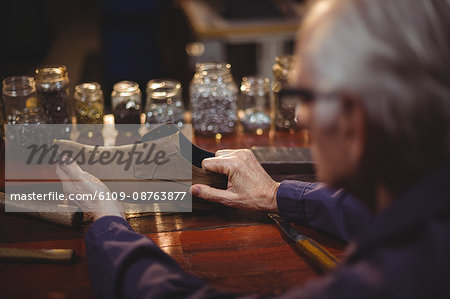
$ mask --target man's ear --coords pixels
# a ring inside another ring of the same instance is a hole
[[[367,116],[366,111],[360,99],[356,97],[347,95],[342,98],[342,112],[340,122],[340,132],[343,142],[344,142],[348,152],[348,161],[356,168],[361,162],[363,158],[367,143]]]

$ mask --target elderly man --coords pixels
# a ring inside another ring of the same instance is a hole
[[[228,175],[230,188],[221,191],[204,185],[193,185],[190,192],[202,198],[238,208],[277,211],[285,218],[327,231],[342,239],[352,241],[348,253],[337,269],[306,286],[294,288],[279,297],[324,298],[422,298],[429,297],[450,298],[450,154],[450,2],[446,0],[325,0],[314,2],[302,26],[297,46],[297,77],[289,94],[297,94],[304,104],[299,117],[309,125],[312,137],[312,150],[317,163],[317,177],[327,185],[294,181],[274,182],[264,171],[249,150],[219,150],[215,157],[204,160],[203,168]],[[111,207],[93,215],[95,221],[88,230],[86,242],[92,281],[96,292],[103,297],[234,297],[238,295],[219,292],[184,271],[149,239],[133,231],[119,210]],[[63,176],[83,178],[87,181],[75,187],[81,192],[94,191],[88,180],[96,180],[73,163],[57,170]]]

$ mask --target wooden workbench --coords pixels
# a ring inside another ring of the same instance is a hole
[[[300,285],[318,276],[316,269],[282,235],[275,224],[271,222],[264,212],[252,212],[212,205],[211,209],[199,210],[189,213],[154,214],[146,217],[130,218],[129,222],[136,231],[145,234],[154,240],[166,252],[178,261],[185,270],[198,276],[220,289],[247,292],[270,293],[280,293],[295,285]],[[89,224],[76,231],[12,213],[0,213],[0,246],[7,247],[36,248],[73,248],[81,259],[74,265],[15,264],[0,264],[0,293],[2,298],[94,298],[88,274],[86,255],[83,236]],[[257,145],[299,146],[307,145],[304,132],[292,134],[288,132],[274,132],[260,136],[240,132],[219,140],[196,137],[195,142],[200,146],[210,150],[225,148],[239,148]],[[305,227],[297,226],[300,231],[313,238],[339,257],[342,253],[344,245],[329,236]]]

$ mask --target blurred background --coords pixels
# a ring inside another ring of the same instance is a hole
[[[291,54],[299,15],[295,10],[302,1],[232,0],[75,0],[58,1],[53,0],[3,0],[0,12],[3,31],[2,50],[0,57],[0,79],[15,75],[32,75],[37,66],[52,64],[65,64],[69,72],[71,92],[74,85],[82,82],[97,81],[104,91],[106,111],[110,110],[110,97],[113,83],[122,80],[132,80],[138,82],[144,92],[147,81],[156,78],[172,78],[181,82],[184,89],[184,102],[188,102],[188,87],[194,73],[195,62],[224,61],[231,63],[233,76],[238,84],[242,76],[257,74],[271,76],[270,66],[274,64],[274,55]]]

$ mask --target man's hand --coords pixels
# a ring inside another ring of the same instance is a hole
[[[60,166],[58,163],[56,173],[62,182],[65,195],[72,194],[89,194],[93,196],[102,192],[106,193],[111,191],[104,183],[94,176],[82,170],[76,162],[74,161],[68,164],[66,162]],[[99,200],[98,197],[93,200],[75,200],[76,204],[90,217],[95,221],[104,216],[118,216],[125,219],[125,215],[120,203],[114,200],[108,201]]]
[[[222,190],[213,188],[206,185],[196,184],[191,187],[191,193],[196,196],[207,200],[221,203],[225,205],[237,208],[253,210],[265,210],[274,212],[278,212],[276,199],[276,195],[279,185],[267,174],[251,151],[247,149],[239,150],[220,150],[216,152],[216,157],[204,159],[202,163],[203,168],[210,171],[224,174],[228,176],[228,186],[227,190]]]

